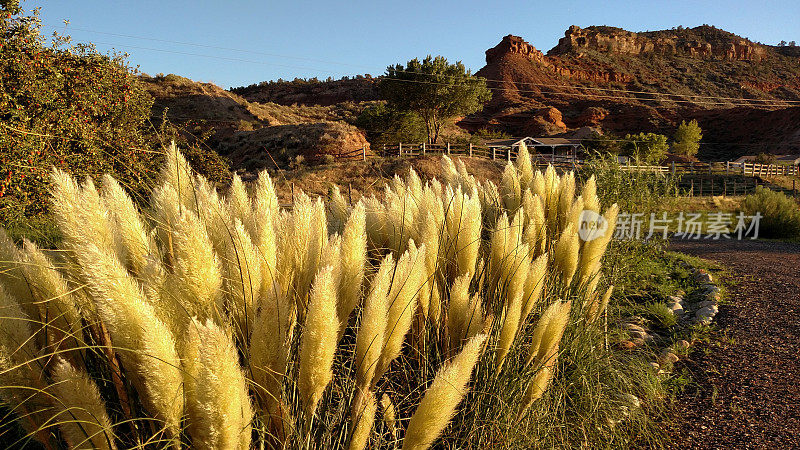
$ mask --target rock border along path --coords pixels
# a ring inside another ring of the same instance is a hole
[[[698,342],[688,358],[679,363],[690,372],[693,381],[679,397],[675,409],[675,419],[668,429],[673,439],[672,448],[738,449],[743,448],[774,449],[800,448],[800,244],[766,241],[703,241],[672,241],[670,249],[716,261],[726,266],[731,272],[731,282],[725,302],[720,306],[708,299],[695,303],[693,320],[703,321],[715,317],[716,327],[710,343]],[[708,283],[706,296],[714,296],[717,301],[719,293],[714,283]],[[702,282],[705,276],[700,271],[694,276]],[[671,306],[685,308],[684,304],[673,302]]]

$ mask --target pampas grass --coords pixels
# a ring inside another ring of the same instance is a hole
[[[303,337],[299,357],[298,387],[302,400],[307,423],[311,420],[324,391],[332,379],[333,375],[332,368],[337,343],[339,323],[336,313],[336,289],[333,278],[333,268],[329,266],[320,270],[315,280],[311,297],[309,302],[307,319],[304,325]]]
[[[178,436],[184,407],[182,366],[177,352],[175,338],[167,325],[159,319],[155,309],[143,296],[136,282],[127,273],[118,260],[94,246],[89,246],[78,255],[89,290],[97,302],[99,316],[108,327],[114,346],[120,349],[119,357],[128,369],[131,380],[142,396],[142,401],[153,415],[162,422],[162,427],[172,436]]]
[[[613,233],[582,243],[577,232],[582,210],[600,211],[594,178],[580,188],[574,174],[534,170],[526,147],[520,148],[518,160],[506,166],[499,185],[470,176],[463,161],[442,157],[443,181],[421,179],[414,170],[388,180],[381,197],[368,197],[351,206],[336,186],[331,188],[327,200],[297,192],[292,208],[281,208],[271,179],[265,171],[250,185],[236,176],[224,193],[193,171],[184,157],[172,146],[147,202],[134,202],[119,182],[106,175],[99,191],[91,179],[80,183],[58,169],[52,172],[53,213],[64,238],[59,249],[41,249],[23,239],[19,246],[0,230],[0,397],[27,434],[49,448],[122,448],[145,446],[216,448],[360,448],[395,446],[403,438],[403,448],[428,448],[441,437],[446,447],[493,446],[486,438],[508,434],[514,423],[532,424],[525,412],[535,410],[537,402],[562,402],[544,392],[565,377],[563,354],[604,332],[594,325],[608,306],[613,287],[607,287],[600,265]],[[600,360],[602,347],[591,342],[582,352]],[[612,231],[617,209],[611,206],[603,215]],[[582,299],[573,315],[571,302],[556,299]],[[375,422],[379,402],[383,420]]]
[[[108,450],[116,448],[113,435],[111,422],[106,411],[106,407],[95,383],[87,374],[77,369],[65,360],[61,359],[57,361],[53,369],[53,382],[49,393],[59,400],[54,403],[56,411],[54,415],[59,420],[61,432],[70,447],[74,449],[97,449]]]
[[[245,450],[250,448],[252,412],[245,378],[239,366],[237,351],[232,336],[209,320],[203,323],[194,319],[187,330],[184,380],[186,385],[187,411],[190,423],[189,432],[194,447],[204,449],[216,449],[220,448]]]
[[[471,339],[464,347],[460,354],[454,358],[451,362],[438,371],[435,378],[409,422],[403,442],[403,450],[421,450],[429,448],[438,437],[447,425],[465,394],[465,389],[470,379],[472,371],[479,357],[486,335],[480,335]]]

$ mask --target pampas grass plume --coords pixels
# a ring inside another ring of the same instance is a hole
[[[377,408],[377,404],[375,396],[371,391],[367,391],[362,402],[363,407],[353,411],[352,421],[353,423],[353,430],[349,446],[349,450],[362,450],[366,448],[373,425]]]
[[[210,321],[203,323],[194,319],[188,330],[186,368],[185,376],[189,430],[193,446],[202,449],[238,449],[245,450],[250,449],[252,412],[245,378],[239,366],[237,350],[232,337],[224,330]]]
[[[470,323],[469,312],[469,306],[470,298],[469,293],[470,277],[467,275],[463,275],[455,279],[450,289],[450,295],[447,312],[447,323],[451,349],[459,348],[462,340],[466,337],[467,329]]]
[[[558,271],[565,286],[569,285],[578,267],[580,246],[579,236],[576,230],[575,225],[570,223],[562,233],[555,245],[555,249],[553,253],[554,265]]]
[[[530,266],[523,289],[523,304],[520,322],[520,327],[524,324],[534,307],[538,304],[545,286],[545,279],[547,275],[547,270],[548,254],[543,254],[536,259]]]
[[[114,346],[120,349],[118,353],[122,362],[138,391],[145,406],[155,417],[163,422],[164,426],[172,435],[177,436],[184,405],[182,387],[181,361],[177,353],[175,339],[169,327],[159,320],[157,312],[144,298],[136,281],[128,275],[119,260],[91,245],[78,255],[83,277],[87,280],[90,293],[96,303],[100,317],[108,327]]]
[[[372,381],[383,349],[388,309],[388,297],[394,265],[393,258],[390,252],[383,260],[377,273],[373,278],[369,294],[365,300],[360,323],[356,338],[355,360],[357,373],[356,380],[357,386],[363,390],[367,389]]]
[[[106,174],[103,178],[101,192],[103,200],[116,225],[124,252],[124,263],[133,273],[138,274],[143,268],[146,263],[146,257],[150,250],[150,243],[145,226],[132,200],[119,183],[110,175]]]
[[[529,348],[529,354],[526,365],[533,363],[537,367],[546,363],[555,356],[555,352],[563,334],[569,318],[571,307],[571,301],[565,302],[557,301],[547,308],[539,320],[531,338],[531,344]]]
[[[299,367],[297,383],[306,416],[307,423],[311,420],[322,397],[324,391],[332,379],[333,375],[332,368],[338,337],[339,324],[336,311],[336,288],[333,278],[333,268],[329,266],[320,270],[314,281],[299,353]]]
[[[358,203],[345,223],[344,230],[342,236],[340,265],[341,269],[341,280],[339,286],[339,300],[337,311],[340,322],[346,324],[348,318],[361,299],[361,291],[365,273],[367,242],[365,211],[363,203]]]
[[[64,359],[58,359],[52,370],[53,383],[48,390],[54,397],[54,404],[61,434],[72,449],[100,449],[109,450],[115,448],[112,427],[103,401],[97,386],[86,373],[74,367]]]
[[[417,249],[412,239],[409,243],[409,250],[403,254],[397,263],[389,295],[389,305],[386,325],[384,346],[378,366],[373,381],[373,385],[382,377],[392,361],[399,356],[405,336],[410,329],[417,307],[416,297],[424,282],[425,248],[424,244]]]
[[[487,335],[478,335],[470,340],[453,360],[438,371],[433,381],[413,415],[406,430],[402,449],[407,450],[423,450],[429,448],[442,432],[455,413],[458,405],[466,393],[466,387],[471,377],[472,371],[480,356],[483,343]]]
[[[548,364],[540,368],[526,389],[517,416],[517,420],[521,420],[528,408],[543,395],[550,383],[553,377],[555,372],[554,370],[555,360],[553,360],[553,364]]]
[[[397,438],[396,414],[396,410],[394,405],[390,397],[385,393],[381,397],[380,403],[382,410],[382,418],[384,423],[389,430],[393,440]]]

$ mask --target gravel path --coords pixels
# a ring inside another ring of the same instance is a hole
[[[676,423],[670,431],[674,448],[736,449],[749,448],[786,450],[800,447],[800,244],[759,241],[702,241],[672,241],[671,249],[718,262],[729,268],[733,285],[729,287],[729,294],[715,319],[718,329],[710,344],[698,343],[684,365],[691,372],[692,383],[679,397],[676,409]]]

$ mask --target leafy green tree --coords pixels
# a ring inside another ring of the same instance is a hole
[[[665,157],[669,149],[666,136],[653,133],[639,133],[633,135],[629,134],[625,136],[623,148],[624,153],[636,160],[648,164],[657,164]]]
[[[364,129],[371,144],[376,145],[403,142],[419,142],[426,138],[426,132],[424,123],[416,113],[399,111],[383,103],[379,103],[365,109],[357,118],[355,124],[360,128]]]
[[[692,119],[688,124],[683,120],[675,132],[674,141],[672,145],[672,151],[677,154],[688,156],[693,156],[697,154],[702,138],[702,131],[696,120]]]
[[[436,143],[442,125],[452,118],[469,114],[480,110],[485,102],[491,99],[491,92],[487,89],[485,80],[472,75],[461,62],[451,64],[442,56],[433,57],[429,55],[424,60],[414,59],[408,62],[406,66],[399,64],[387,68],[386,76],[381,80],[380,87],[381,96],[388,101],[389,106],[401,111],[414,112],[423,120],[429,143]]]

